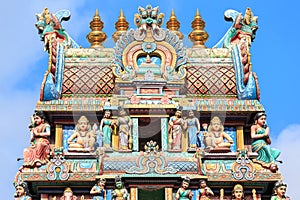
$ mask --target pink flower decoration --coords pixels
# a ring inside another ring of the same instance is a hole
[[[202,125],[203,129],[205,129],[206,130],[208,126],[208,124],[207,123],[203,123]]]

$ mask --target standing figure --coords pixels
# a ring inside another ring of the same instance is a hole
[[[103,137],[103,146],[107,148],[111,148],[111,145],[112,127],[114,124],[113,120],[111,118],[111,111],[107,110],[106,110],[104,114],[104,116],[100,123],[100,133]]]
[[[197,147],[196,142],[197,144],[197,137],[200,132],[200,123],[198,119],[194,116],[194,112],[191,110],[190,109],[188,116],[188,118],[186,120],[188,133],[189,143],[189,148],[195,148]]]
[[[115,188],[112,192],[112,200],[129,200],[129,194],[125,187],[124,187],[120,176],[116,176],[115,178],[115,182],[116,190]]]
[[[267,128],[266,121],[266,115],[264,112],[260,112],[255,115],[254,120],[254,125],[251,126],[251,138],[253,139],[252,146],[252,151],[257,152],[258,156],[255,161],[256,162],[260,163],[263,167],[269,168],[271,171],[276,172],[278,168],[277,169],[277,165],[275,162],[279,155],[280,155],[280,151],[276,149],[271,148],[269,145],[271,143],[270,136],[269,137],[270,130],[268,126]]]
[[[233,189],[232,194],[232,200],[243,200],[244,198],[244,193],[243,186],[239,184],[236,184]]]
[[[36,111],[33,115],[34,124],[29,127],[30,128],[31,136],[31,142],[32,146],[29,147],[24,150],[23,154],[24,158],[24,162],[23,167],[38,167],[47,163],[50,152],[50,143],[48,139],[50,135],[50,126],[49,124],[45,122],[46,117],[43,111]]]
[[[26,182],[21,181],[17,183],[16,182],[15,187],[16,191],[14,196],[15,196],[14,200],[32,200],[32,198],[28,195],[30,195],[29,192],[28,187]]]
[[[208,132],[205,136],[204,139],[206,147],[205,149],[208,150],[214,149],[218,149],[226,151],[230,151],[230,147],[233,143],[233,139],[226,133],[224,131],[224,127],[219,117],[217,116],[215,116],[211,119],[210,124],[208,127]],[[226,139],[227,141],[223,140]]]
[[[106,192],[105,188],[106,180],[105,178],[101,178],[97,183],[97,184],[93,186],[90,192],[90,194],[94,194],[93,200],[106,200]]]
[[[171,117],[169,121],[169,126],[170,130],[169,133],[169,149],[174,150],[181,150],[182,136],[184,128],[185,130],[186,125],[184,121],[181,117],[182,112],[179,110],[177,110],[174,116]]]
[[[200,187],[197,191],[197,195],[196,198],[197,196],[196,200],[208,200],[210,199],[209,196],[213,196],[214,194],[212,190],[208,187],[205,180],[200,180],[199,183]]]
[[[276,182],[274,187],[273,192],[271,199],[272,200],[289,200],[290,198],[285,195],[287,187],[287,184],[286,184],[281,181],[277,181],[279,182]]]
[[[188,177],[185,177],[180,188],[177,191],[176,196],[176,200],[191,200],[193,196],[193,192],[189,189],[188,190],[189,186],[190,180]]]
[[[119,128],[119,132],[118,130],[119,136],[119,150],[127,150],[132,148],[132,142],[131,133],[132,121],[130,117],[126,115],[126,111],[125,110],[121,110],[119,113],[120,116],[118,117],[117,124]]]
[[[60,199],[61,200],[76,200],[78,199],[73,193],[72,189],[69,187],[65,188],[62,198],[61,196]]]
[[[96,139],[96,133],[95,131],[91,129],[91,126],[87,117],[83,116],[81,116],[78,121],[75,127],[75,131],[70,137],[68,140],[69,148],[69,150],[74,149],[72,148],[79,149],[83,149],[94,150],[94,147]],[[76,142],[72,141],[76,138]]]

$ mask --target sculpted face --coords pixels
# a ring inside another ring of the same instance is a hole
[[[189,187],[189,183],[185,181],[183,181],[182,186],[185,190],[186,189]]]
[[[213,122],[212,125],[212,130],[217,131],[221,130],[221,123],[219,122]]]
[[[19,186],[17,186],[16,189],[16,193],[18,197],[21,197],[25,195],[25,191],[23,187]]]
[[[276,189],[277,193],[277,196],[282,197],[285,195],[286,191],[286,186],[280,186],[280,187]]]
[[[205,181],[201,181],[200,184],[200,188],[205,188],[207,186]]]
[[[262,116],[257,120],[257,124],[261,126],[265,125],[266,121],[266,116]]]
[[[192,117],[190,118],[194,117],[194,112],[193,111],[189,111],[189,117]]]
[[[86,121],[82,121],[78,123],[79,125],[79,130],[82,131],[86,131],[88,127],[88,123]]]
[[[44,120],[40,117],[36,115],[34,117],[34,122],[36,126],[37,124],[37,126],[43,123]]]
[[[110,118],[111,113],[108,111],[106,111],[104,115],[105,118]]]
[[[181,111],[176,111],[175,115],[179,118],[180,116],[181,118]]]
[[[235,200],[241,200],[243,196],[243,191],[238,189],[234,191]]]

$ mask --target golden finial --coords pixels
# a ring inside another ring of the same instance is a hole
[[[112,36],[112,37],[115,42],[119,39],[122,34],[123,33],[127,31],[129,27],[129,23],[127,22],[123,12],[124,11],[120,10],[120,15],[117,22],[115,24],[116,31]]]
[[[189,38],[193,43],[193,47],[199,47],[206,48],[205,45],[204,45],[207,40],[209,36],[205,30],[204,31],[205,23],[202,19],[202,18],[199,13],[199,11],[197,8],[196,15],[192,23],[192,25],[193,31],[189,34]]]
[[[169,19],[166,24],[167,28],[177,35],[180,39],[183,39],[183,35],[179,30],[180,26],[180,22],[177,19],[175,15],[174,9],[172,9],[171,15]]]
[[[100,17],[98,13],[98,9],[96,9],[96,11],[92,21],[90,23],[90,29],[92,30],[87,36],[87,38],[91,45],[91,48],[96,48],[103,47],[103,45],[102,45],[106,39],[106,35],[103,31],[102,33],[103,26],[103,22],[102,22]]]

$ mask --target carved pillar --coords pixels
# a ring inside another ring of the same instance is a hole
[[[237,126],[236,129],[236,134],[237,146],[237,150],[243,150],[245,148],[244,145],[244,137],[243,130],[243,126]]]
[[[173,188],[165,188],[165,200],[173,200]]]
[[[168,118],[161,118],[161,131],[162,147],[162,151],[167,151],[168,149]]]
[[[132,150],[135,151],[139,151],[138,146],[139,145],[138,142],[138,118],[132,118]]]
[[[60,124],[56,124],[55,131],[55,148],[59,148],[62,147],[63,132],[62,125]]]
[[[130,200],[138,200],[138,188],[134,187],[130,188]]]
[[[188,130],[183,130],[182,140],[181,144],[182,148],[182,152],[187,152],[187,150],[189,146],[188,143],[189,145],[188,140]]]

